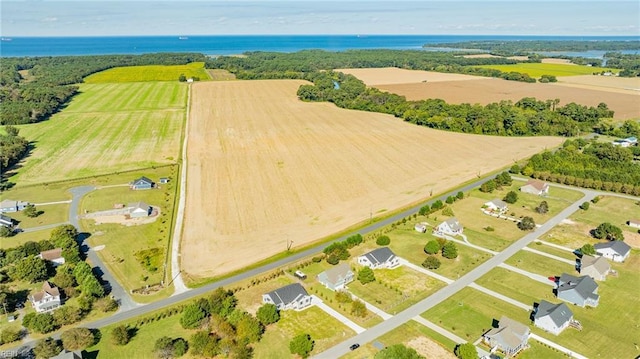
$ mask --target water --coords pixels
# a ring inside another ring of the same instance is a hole
[[[434,43],[491,40],[638,40],[638,37],[630,36],[606,37],[584,36],[526,36],[468,35],[251,35],[239,35],[235,36],[142,36],[120,37],[14,37],[10,39],[4,38],[0,43],[0,56],[8,57],[27,56],[99,55],[108,54],[137,54],[161,52],[196,52],[211,55],[223,55],[238,54],[249,51],[263,51],[294,52],[306,49],[320,49],[330,51],[342,51],[352,49],[421,49],[424,44]]]

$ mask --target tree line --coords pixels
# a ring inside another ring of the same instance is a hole
[[[489,40],[482,40],[478,41],[470,41],[450,43],[425,44],[424,47],[443,47],[461,49],[474,49],[485,50],[495,54],[499,54],[508,56],[515,55],[527,55],[532,52],[541,51],[568,51],[575,52],[595,50],[613,51],[628,50],[640,50],[640,41],[635,40],[623,41],[592,41],[586,40],[582,41],[578,40],[529,40],[511,41]]]
[[[5,134],[0,133],[0,190],[5,190],[9,186],[4,177],[7,170],[20,161],[29,151],[29,141],[19,135],[19,129],[13,126],[5,126]]]

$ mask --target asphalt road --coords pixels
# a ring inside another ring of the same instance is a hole
[[[83,251],[92,264],[97,267],[102,277],[103,281],[107,282],[110,288],[110,293],[120,304],[120,312],[126,311],[139,306],[129,295],[127,291],[122,287],[108,270],[104,263],[100,259],[95,251],[92,251],[85,238],[81,238],[81,247]],[[69,222],[77,228],[81,234],[82,232],[80,228],[78,216],[79,210],[79,203],[81,198],[88,193],[96,189],[94,186],[75,187],[70,189],[72,196],[69,212]]]
[[[349,346],[355,343],[361,344],[370,342],[410,320],[442,302],[467,286],[516,253],[540,236],[548,231],[579,209],[579,205],[584,201],[588,201],[596,196],[598,192],[582,189],[585,196],[572,204],[557,215],[507,248],[454,282],[391,318],[313,357],[332,359],[341,357],[349,352]]]

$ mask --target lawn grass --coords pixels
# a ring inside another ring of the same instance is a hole
[[[533,307],[533,302],[538,303],[542,299],[553,302],[556,301],[552,286],[543,284],[532,279],[523,276],[519,274],[500,267],[496,267],[475,281],[477,284]]]
[[[236,297],[244,309],[250,313],[255,314],[258,308],[263,305],[262,300],[262,295],[269,292],[290,284],[297,282],[294,278],[288,275],[280,276],[272,280],[266,281],[256,285],[249,286],[248,284],[249,280],[242,283],[238,283],[238,286],[247,288],[234,293]]]
[[[566,263],[531,252],[521,250],[505,261],[505,263],[518,268],[547,277],[552,276],[559,276],[564,273],[575,275],[577,274],[575,267]]]
[[[204,68],[204,62],[194,62],[184,65],[155,65],[133,66],[119,67],[113,68],[90,75],[84,79],[84,83],[108,83],[131,82],[160,81],[178,81],[179,76],[183,75],[187,78],[197,77],[203,80],[209,79],[209,75]]]
[[[51,230],[49,229],[30,232],[26,232],[18,233],[11,237],[0,237],[0,248],[4,249],[16,247],[25,243],[29,241],[37,242],[42,240],[49,239]]]
[[[176,162],[179,153],[181,134],[185,116],[187,85],[178,83],[151,82],[147,83],[102,84],[82,84],[78,95],[74,97],[65,109],[43,122],[19,126],[22,135],[34,143],[35,148],[10,175],[9,180],[19,186],[88,177]],[[47,199],[36,198],[33,202],[43,202]],[[23,201],[29,198],[15,198]]]
[[[543,252],[547,253],[563,258],[571,260],[574,260],[578,257],[574,253],[547,245],[544,244],[538,241],[534,241],[528,245],[528,247]]]
[[[81,213],[112,209],[115,203],[121,203],[126,204],[130,202],[143,201],[150,205],[161,208],[159,218],[153,223],[131,226],[109,223],[96,225],[94,219],[81,219],[81,229],[91,235],[88,240],[92,247],[104,245],[104,249],[97,252],[103,261],[121,284],[128,290],[140,288],[145,285],[158,283],[163,280],[163,268],[168,248],[177,179],[177,166],[171,166],[143,172],[148,178],[166,177],[170,178],[170,182],[157,189],[137,191],[130,190],[128,186],[123,186],[104,188],[93,191],[84,196],[80,205]],[[157,259],[157,270],[151,271],[142,265],[135,257],[136,252],[152,248],[159,248],[162,253]],[[136,177],[122,174],[120,178],[120,183],[124,183]]]
[[[473,66],[476,67],[496,69],[505,72],[516,72],[525,73],[534,78],[539,78],[543,75],[562,76],[590,75],[596,72],[609,71],[618,72],[620,69],[615,69],[577,65],[571,65],[547,63],[517,63],[519,64],[501,65],[489,65]]]
[[[24,229],[59,223],[67,222],[68,220],[69,209],[70,205],[68,204],[53,204],[55,205],[36,206],[36,210],[44,212],[35,218],[31,218],[25,215],[21,212],[8,213],[9,216],[15,220],[19,221],[19,228]]]

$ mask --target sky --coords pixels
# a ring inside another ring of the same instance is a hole
[[[0,0],[0,35],[5,36],[105,36],[150,35],[244,35],[267,34],[418,34],[423,35],[440,34],[463,35],[563,35],[640,36],[640,1],[557,0],[553,1],[526,0],[408,1],[357,0],[344,1],[328,0],[236,1],[231,0],[195,1],[102,1],[88,0],[66,1]]]

